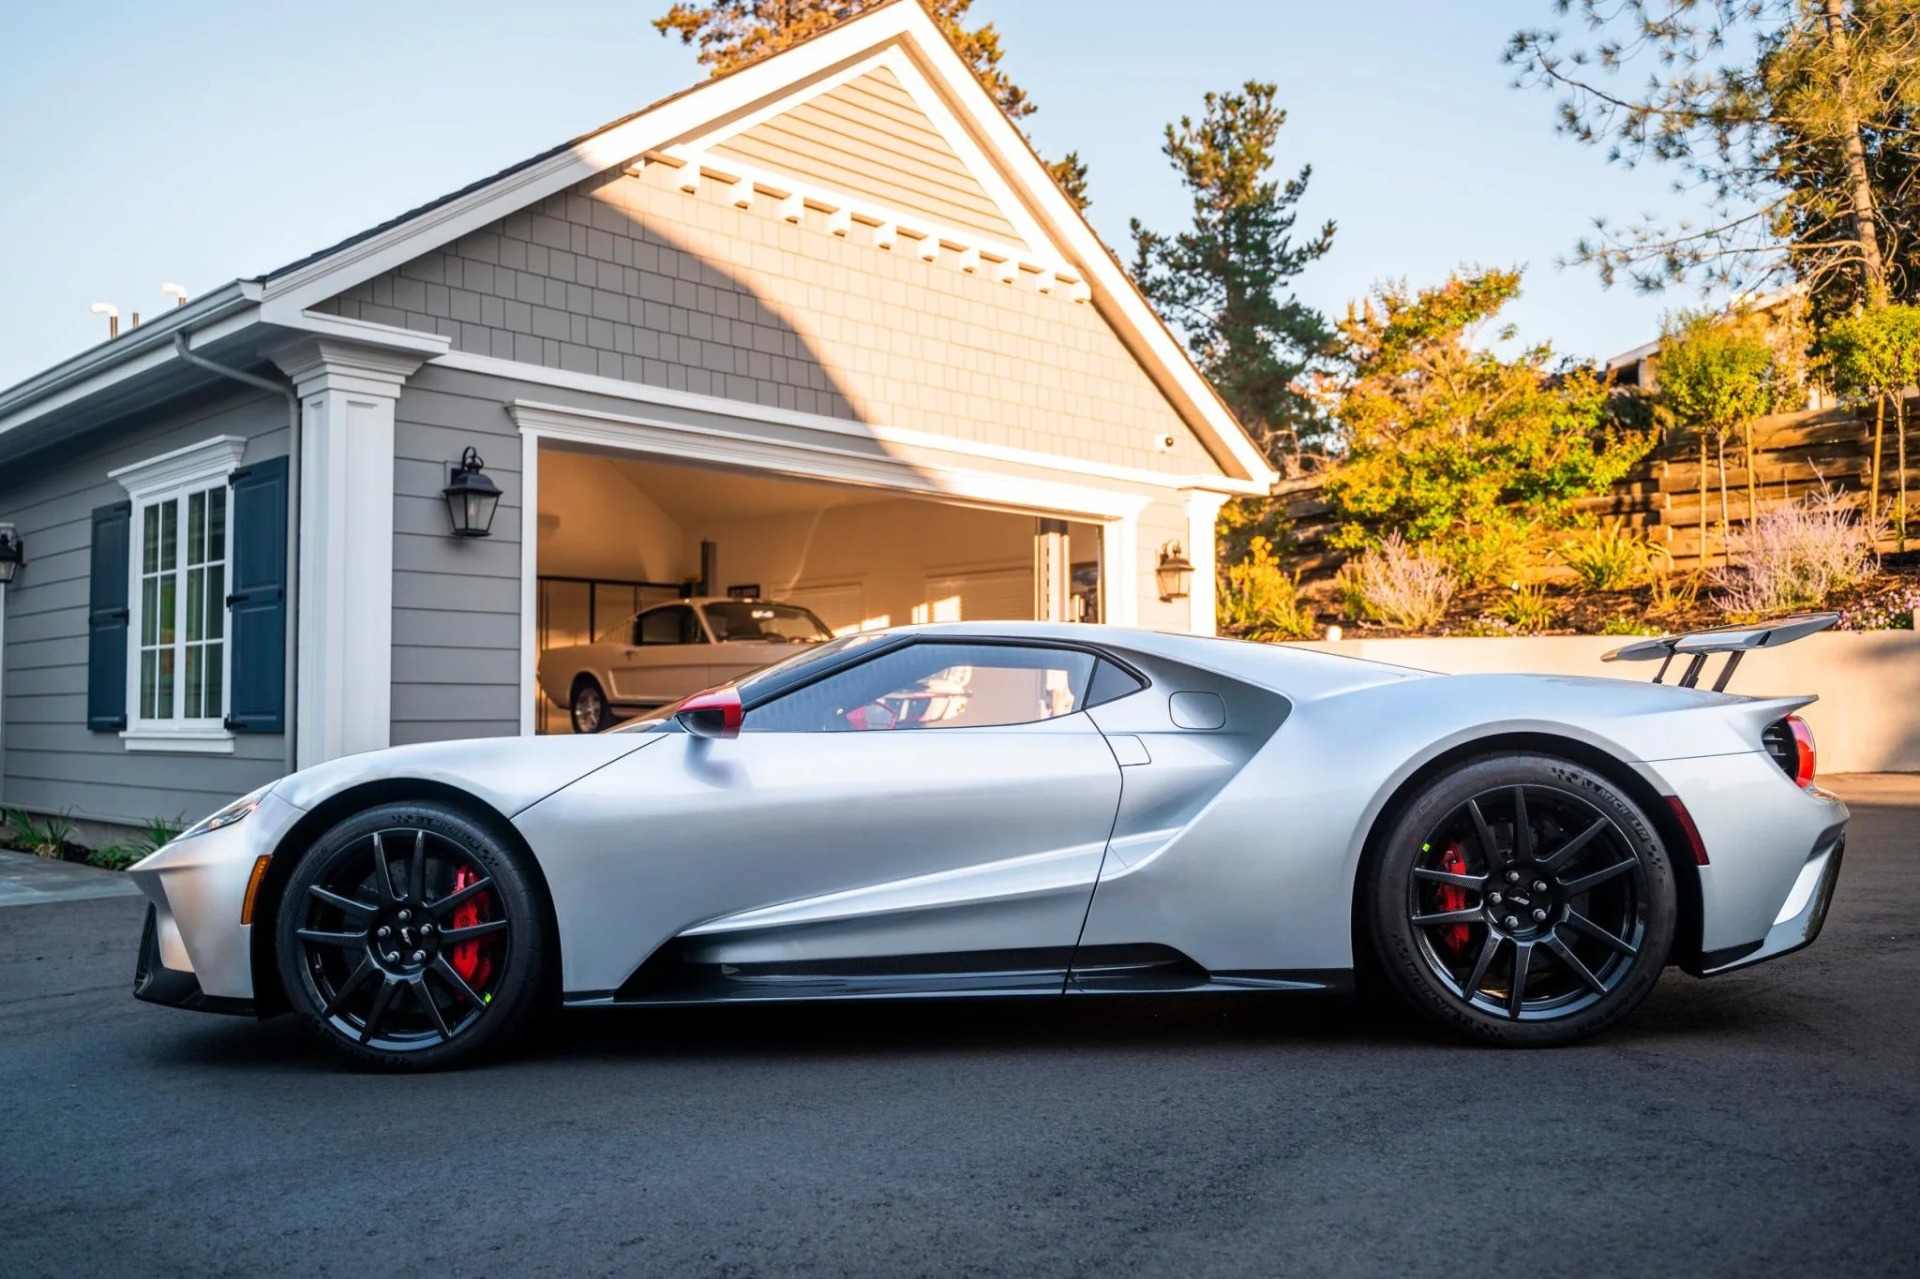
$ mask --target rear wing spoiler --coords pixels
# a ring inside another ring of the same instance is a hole
[[[1712,687],[1714,691],[1723,691],[1745,653],[1756,649],[1776,648],[1834,626],[1840,619],[1839,613],[1825,612],[1792,616],[1764,624],[1723,626],[1689,633],[1637,641],[1608,652],[1600,659],[1607,662],[1661,660],[1653,682],[1660,684],[1674,659],[1683,655],[1690,659],[1678,683],[1682,687],[1696,687],[1710,654],[1728,655]]]

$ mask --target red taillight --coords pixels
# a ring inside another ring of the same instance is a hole
[[[1816,748],[1810,726],[1798,716],[1788,715],[1786,722],[1792,732],[1797,752],[1797,762],[1794,777],[1796,784],[1803,789],[1810,787],[1814,780],[1816,768]]]
[[[1697,865],[1709,865],[1709,858],[1699,831],[1690,813],[1678,796],[1668,796],[1668,801],[1674,816],[1687,840]]]

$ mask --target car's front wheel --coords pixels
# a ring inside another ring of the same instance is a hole
[[[585,734],[597,733],[609,727],[613,721],[605,695],[598,682],[589,676],[583,676],[576,681],[571,693],[570,706],[571,721],[575,732]]]
[[[296,867],[284,891],[275,940],[279,969],[290,1002],[328,1043],[357,1060],[392,1068],[431,1068],[459,1064],[511,1038],[541,1002],[551,945],[535,880],[521,864],[521,854],[482,823],[448,804],[386,803],[343,821],[321,836]]]
[[[1660,838],[1635,802],[1607,778],[1568,761],[1542,756],[1506,755],[1474,760],[1440,777],[1401,812],[1371,864],[1366,885],[1370,931],[1381,969],[1413,1007],[1478,1039],[1514,1046],[1555,1046],[1593,1035],[1626,1015],[1648,995],[1668,960],[1676,926],[1677,904],[1673,870]]]

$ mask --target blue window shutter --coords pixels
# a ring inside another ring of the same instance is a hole
[[[288,459],[282,456],[241,468],[231,474],[232,524],[229,608],[230,698],[226,727],[233,732],[278,733],[285,732],[287,588]]]
[[[119,731],[127,727],[127,670],[128,666],[131,503],[123,502],[94,509],[92,513],[88,658],[87,716],[89,731]]]

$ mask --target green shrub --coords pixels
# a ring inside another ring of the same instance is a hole
[[[1605,636],[1633,636],[1659,634],[1659,629],[1639,619],[1624,615],[1606,618],[1602,624],[1598,633]]]
[[[1559,547],[1559,558],[1575,575],[1582,589],[1589,591],[1612,591],[1624,589],[1634,584],[1646,569],[1648,556],[1647,545],[1641,536],[1628,530],[1622,521],[1611,521],[1598,528],[1577,534]]]
[[[115,844],[92,851],[87,857],[87,864],[98,868],[115,871],[124,871],[145,857],[151,850],[120,844]]]
[[[1219,595],[1219,619],[1226,628],[1248,639],[1265,641],[1312,637],[1315,619],[1297,596],[1297,577],[1282,570],[1267,538],[1257,535],[1249,539],[1249,557],[1229,567]]]
[[[1539,585],[1514,588],[1494,605],[1490,612],[1495,619],[1504,623],[1514,631],[1523,634],[1536,634],[1551,627],[1557,617],[1557,608]]]
[[[15,848],[48,860],[62,860],[73,833],[73,823],[66,815],[52,815],[38,821],[24,811],[12,810],[6,814],[8,843]]]
[[[1578,499],[1605,492],[1652,448],[1653,435],[1618,416],[1614,395],[1595,369],[1564,365],[1544,343],[1512,353],[1482,340],[1490,331],[1511,337],[1498,316],[1520,293],[1519,270],[1470,268],[1434,288],[1411,290],[1403,284],[1386,285],[1339,325],[1332,374],[1321,391],[1340,433],[1339,465],[1327,475],[1325,494],[1340,526],[1329,540],[1339,549],[1363,550],[1391,530],[1442,558],[1455,578],[1477,586],[1505,581],[1547,534],[1574,521]]]
[[[176,839],[184,829],[186,824],[183,818],[172,819],[150,818],[129,845],[136,850],[141,850],[141,856],[148,855]]]

